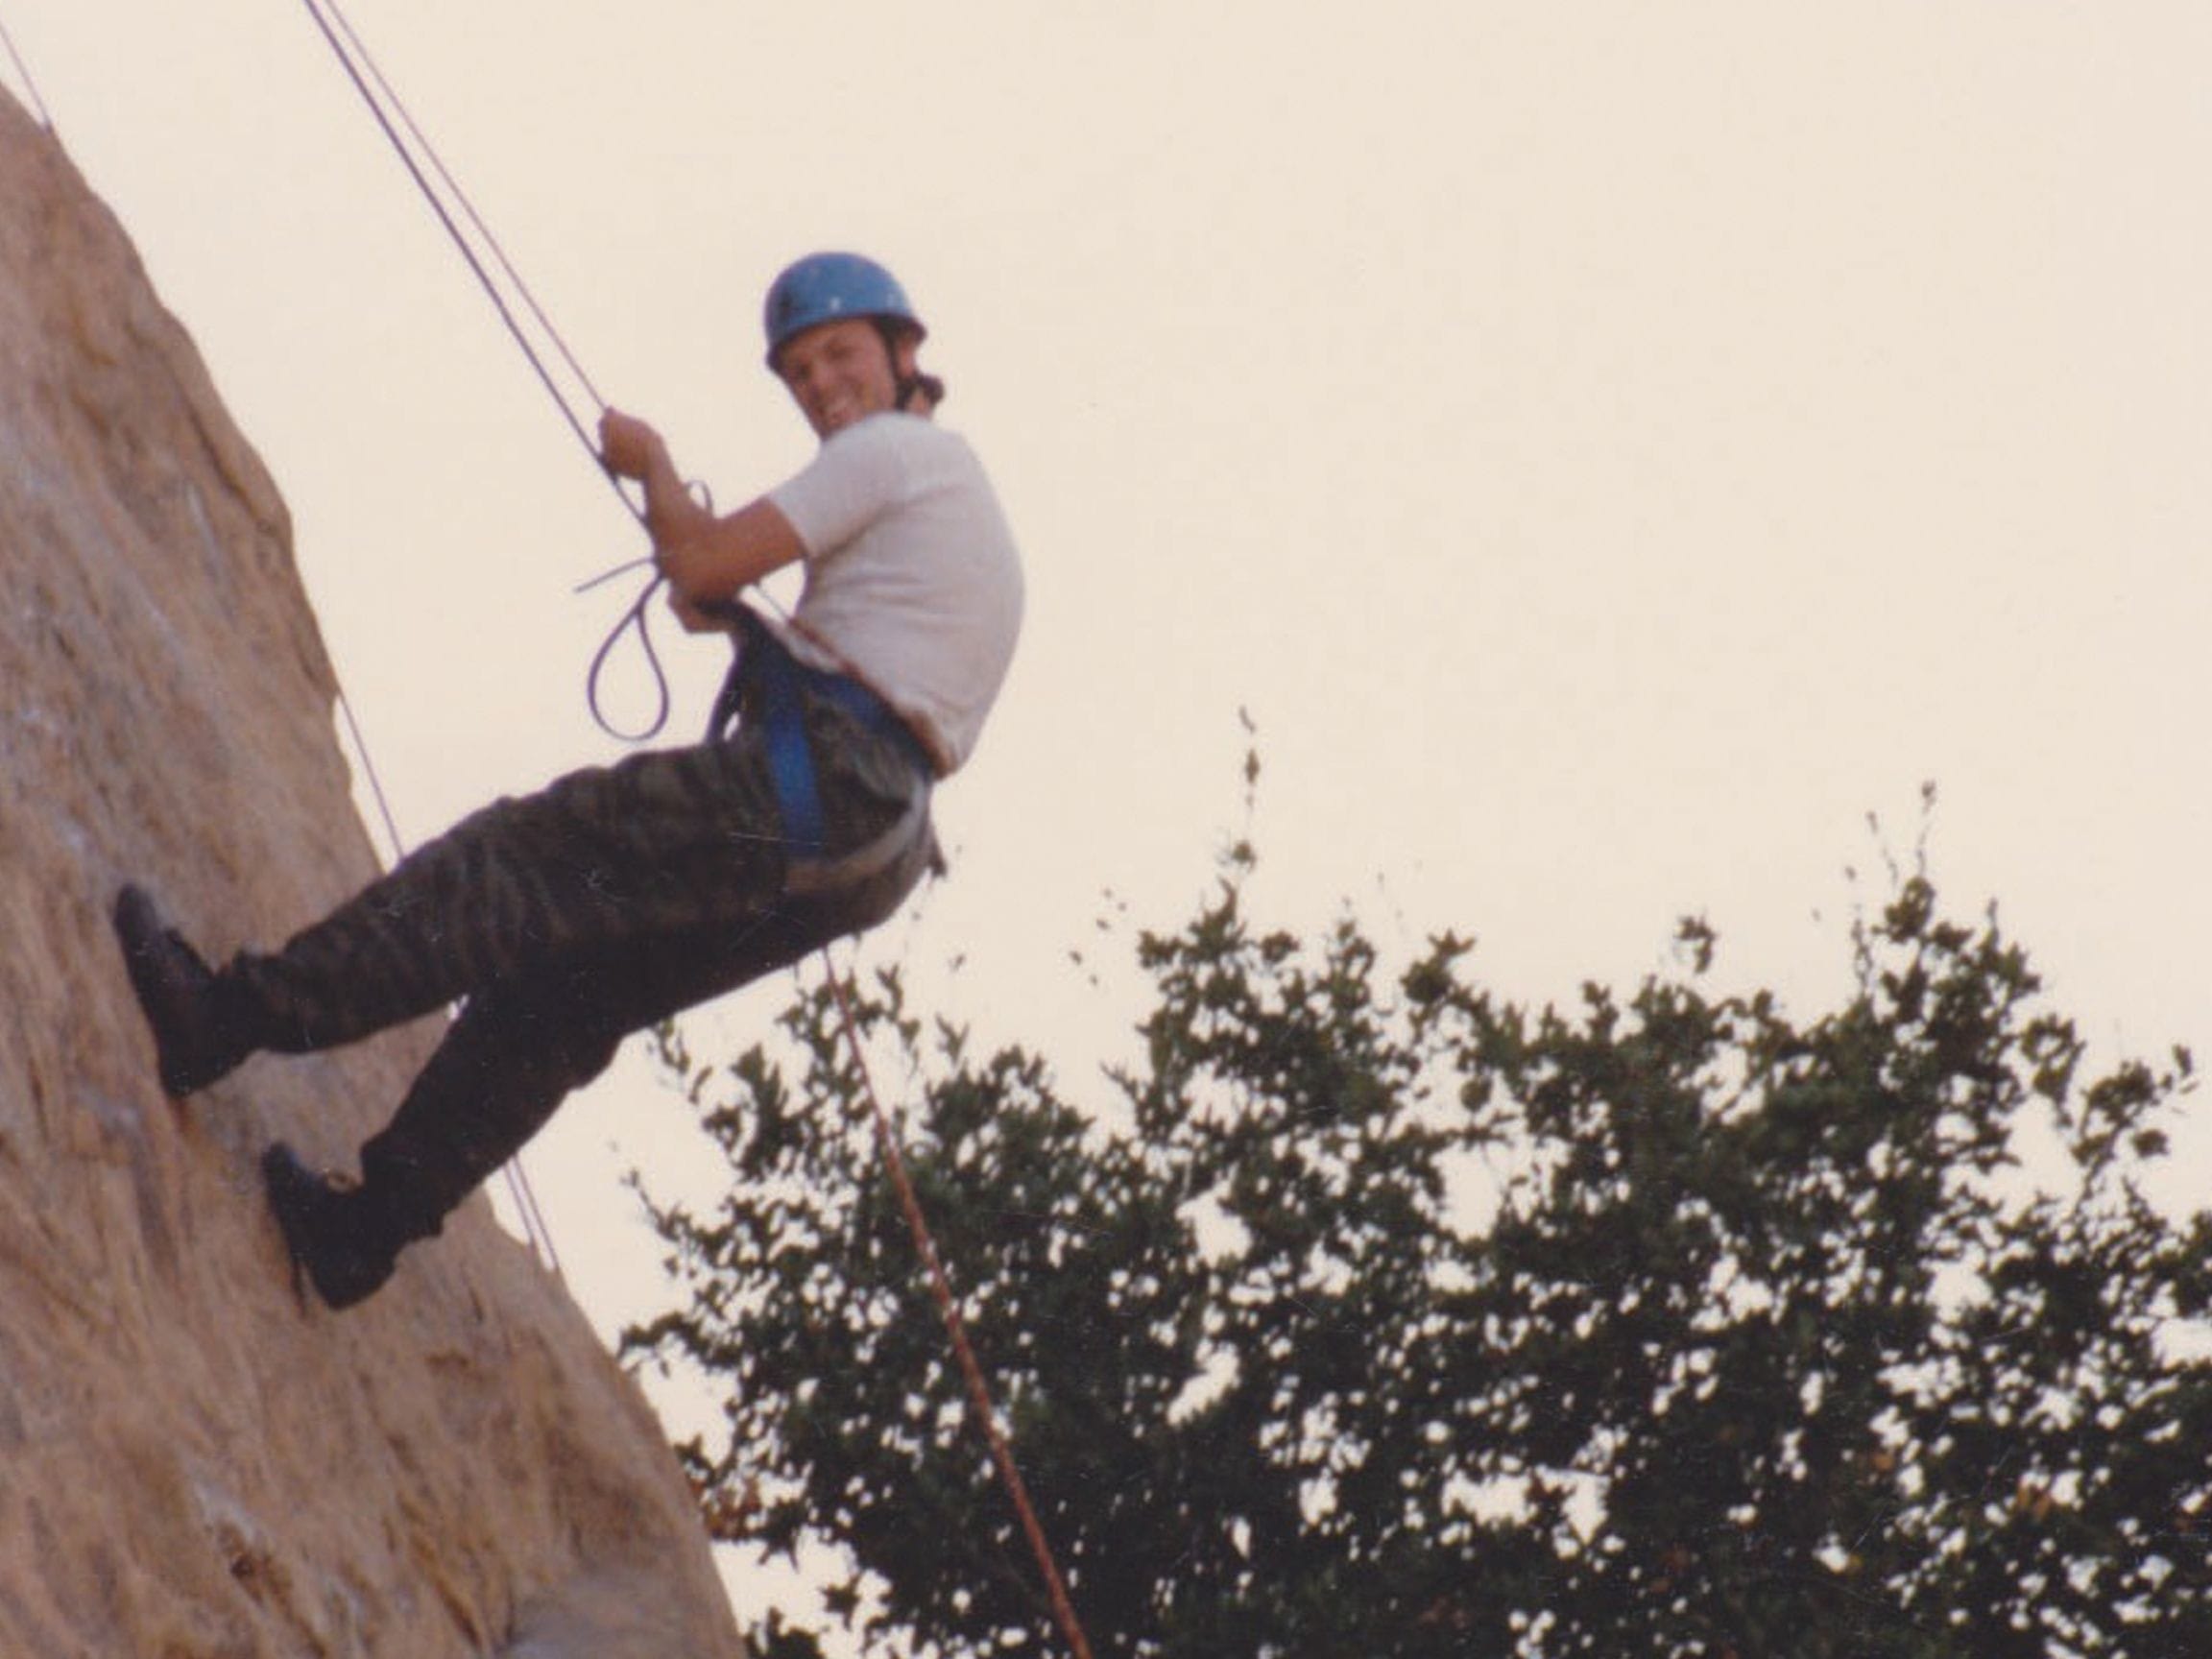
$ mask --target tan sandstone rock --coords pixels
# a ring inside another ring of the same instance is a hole
[[[367,1305],[340,1316],[297,1300],[253,1172],[258,1148],[276,1135],[341,1165],[395,1101],[435,1033],[426,1023],[322,1058],[256,1061],[180,1110],[164,1100],[106,918],[119,880],[143,877],[210,953],[275,938],[353,889],[375,869],[332,734],[333,676],[293,565],[287,512],[262,464],[228,420],[190,340],[156,300],[128,240],[50,138],[0,94],[0,1659],[333,1655],[635,1659],[739,1653],[700,1526],[656,1421],[565,1295],[475,1202]]]

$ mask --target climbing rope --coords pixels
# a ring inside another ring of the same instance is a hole
[[[0,21],[0,46],[4,46],[35,113],[50,134],[57,131],[51,115],[26,61],[18,50],[4,21]]]
[[[493,259],[544,339],[578,381],[592,407],[603,410],[605,402],[493,233],[421,131],[335,0],[303,0],[304,5],[387,138],[483,288],[580,444],[597,460],[597,445],[574,404],[560,386],[509,299],[485,264],[484,253]],[[456,208],[485,246],[481,255],[455,217]],[[642,513],[609,473],[623,503],[642,521]],[[427,166],[452,199],[450,205],[423,170]]]
[[[336,0],[301,0],[326,43],[478,282],[564,420],[632,517],[644,525],[644,510],[605,467],[590,426],[609,406],[496,236],[415,119]],[[644,741],[662,731],[672,708],[668,681],[649,628],[650,606],[663,580],[656,569],[608,634],[587,674],[587,702],[596,723],[611,735],[625,741]],[[605,713],[600,689],[604,670],[622,639],[634,629],[656,689],[656,712],[645,725],[634,732],[617,727]],[[627,563],[577,586],[580,594],[653,563],[645,560]],[[583,395],[576,400],[554,374],[548,352],[565,367]],[[542,339],[534,339],[524,316]]]
[[[881,1153],[968,1389],[970,1405],[1001,1479],[1011,1497],[1023,1533],[1045,1582],[1054,1616],[1075,1659],[1092,1659],[1092,1652],[1001,1425],[986,1377],[970,1342],[965,1325],[890,1121],[878,1096],[861,1046],[844,978],[838,974],[825,949],[823,958]]]
[[[598,448],[478,252],[429,179],[433,172],[448,190],[547,338],[599,410],[608,407],[515,268],[364,47],[336,0],[302,0],[347,72],[498,311],[517,345],[593,461],[605,472]],[[1054,1616],[1074,1659],[1093,1659],[1091,1649],[1000,1422],[986,1377],[969,1339],[953,1291],[868,1066],[843,975],[826,947],[819,954],[830,981],[884,1160],[968,1389],[970,1404],[1046,1587]],[[597,707],[598,669],[634,619],[661,686],[661,713],[643,736],[658,733],[667,714],[668,690],[643,622],[645,609],[661,580],[658,573],[595,657],[590,681],[594,717],[611,731]],[[651,562],[639,560],[581,585],[580,592]],[[644,514],[608,472],[626,507],[643,524]],[[424,155],[420,162],[401,136],[401,128]]]

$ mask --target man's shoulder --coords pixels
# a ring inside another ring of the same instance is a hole
[[[825,443],[824,448],[903,453],[962,453],[971,448],[964,437],[928,417],[899,411],[885,411],[871,415],[832,435]]]
[[[967,485],[985,484],[980,459],[963,436],[925,417],[900,412],[884,412],[868,417],[825,440],[819,459],[830,472],[852,478],[873,477],[888,487],[900,482],[909,487],[933,489],[954,484]]]

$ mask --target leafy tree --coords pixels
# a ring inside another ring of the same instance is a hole
[[[1919,868],[1852,928],[1854,989],[1839,1009],[1799,1024],[1772,995],[1715,991],[1711,930],[1685,923],[1675,966],[1623,998],[1593,984],[1572,1009],[1519,1007],[1474,981],[1467,944],[1447,935],[1393,975],[1353,920],[1307,941],[1250,921],[1241,851],[1191,922],[1136,945],[1153,994],[1141,1060],[1087,1110],[1026,1050],[976,1053],[965,1028],[910,1010],[896,974],[878,974],[855,1010],[870,1042],[897,1060],[907,1159],[1096,1652],[1130,1656],[1851,1655],[1853,1659],[2212,1653],[2212,1362],[2205,1359],[2208,1221],[2172,1221],[2140,1189],[2191,1082],[2189,1057],[2095,1070],[1995,917],[1950,919]],[[712,1068],[662,1038],[730,1164],[729,1194],[709,1214],[656,1205],[683,1304],[629,1336],[632,1353],[704,1368],[727,1392],[727,1437],[683,1449],[717,1532],[778,1551],[818,1537],[843,1544],[879,1599],[845,1586],[830,1607],[870,1643],[959,1656],[1055,1650],[1056,1639],[1013,1518],[988,1465],[866,1124],[831,997],[816,984],[784,1016],[790,1046]],[[761,1651],[797,1659],[814,1639],[780,1625]]]

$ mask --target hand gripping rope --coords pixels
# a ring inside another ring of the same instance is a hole
[[[596,443],[486,262],[487,253],[590,403],[603,411],[605,403],[507,255],[357,36],[336,0],[302,0],[314,20],[578,440],[604,472]],[[826,948],[821,954],[871,1113],[879,1147],[968,1389],[970,1404],[1046,1587],[1054,1617],[1074,1659],[1092,1659],[1092,1651],[1024,1484],[890,1123],[869,1072],[844,980]],[[657,573],[604,643],[592,663],[589,684],[593,715],[610,733],[637,740],[657,733],[668,715],[669,691],[645,624],[646,608],[661,581]],[[622,733],[608,724],[598,708],[598,676],[613,645],[635,624],[659,685],[659,710],[652,724],[640,733]],[[581,585],[581,592],[651,562],[636,560]],[[642,525],[645,515],[610,472],[616,493]],[[483,245],[483,255],[463,231],[456,208]],[[431,182],[433,173],[452,203]]]
[[[311,16],[422,195],[459,251],[563,418],[632,516],[643,526],[644,512],[601,462],[598,447],[569,390],[564,388],[485,260],[490,257],[551,351],[556,354],[595,414],[609,406],[493,233],[416,122],[335,0],[302,0]],[[663,579],[656,571],[609,635],[594,657],[587,677],[588,699],[594,720],[611,735],[626,741],[643,741],[661,733],[670,712],[670,691],[648,624],[649,607]],[[634,626],[656,687],[656,714],[640,731],[622,731],[606,719],[598,687],[606,664],[622,637]],[[578,594],[652,564],[648,559],[628,562],[576,587]],[[476,239],[464,232],[457,211]]]

